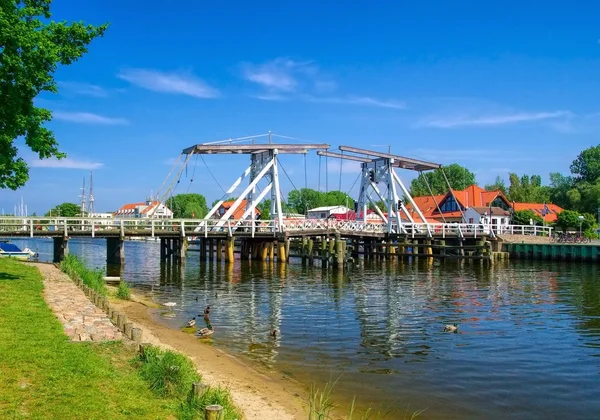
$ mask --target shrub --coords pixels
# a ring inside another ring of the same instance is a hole
[[[130,295],[131,295],[129,286],[125,281],[121,281],[118,287],[116,296],[121,299],[128,300],[130,299]]]

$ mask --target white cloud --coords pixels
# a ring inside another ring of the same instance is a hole
[[[86,124],[111,125],[123,125],[128,124],[128,120],[121,118],[117,118],[107,117],[96,114],[84,112],[75,112],[53,111],[53,118],[59,120],[77,123]]]
[[[468,115],[436,116],[425,118],[416,125],[422,127],[447,128],[470,126],[491,126],[511,124],[548,120],[552,120],[556,119],[569,117],[572,113],[568,111],[559,111],[548,112],[526,113],[520,112],[515,113],[482,115],[478,116]]]
[[[167,93],[187,95],[199,98],[214,98],[219,96],[219,91],[191,74],[176,72],[164,72],[148,69],[127,69],[120,72],[117,76],[118,77],[142,88],[153,91]]]
[[[29,162],[30,167],[45,168],[77,169],[83,169],[90,170],[97,169],[103,166],[105,164],[98,162],[94,162],[86,160],[81,160],[73,159],[66,157],[68,158],[60,159],[53,158],[45,159],[34,159]]]
[[[394,100],[385,100],[369,97],[347,96],[349,97],[309,97],[308,100],[314,102],[332,103],[350,105],[360,105],[396,109],[405,109],[407,105],[403,102]]]
[[[403,109],[407,107],[403,102],[395,100],[387,100],[366,96],[349,95],[341,96],[332,94],[338,87],[336,82],[325,76],[315,63],[308,61],[301,62],[281,57],[261,64],[241,63],[242,78],[260,87],[261,92],[250,95],[258,99],[270,101],[299,100],[304,101],[348,105],[357,105],[396,109]]]
[[[108,93],[105,89],[99,86],[87,83],[71,81],[61,81],[57,83],[61,89],[64,89],[67,93],[97,97],[107,97]]]
[[[285,58],[278,58],[261,64],[244,63],[241,65],[242,69],[242,76],[246,80],[259,85],[270,92],[292,92],[296,91],[301,83],[309,82],[314,85],[318,71],[310,62],[300,62]],[[317,82],[323,83],[321,80]]]

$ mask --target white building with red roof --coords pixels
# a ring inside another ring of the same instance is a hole
[[[145,219],[149,218],[160,219],[173,219],[173,213],[165,204],[158,201],[152,201],[148,200],[144,202],[132,203],[125,204],[114,213],[114,218],[141,218]]]

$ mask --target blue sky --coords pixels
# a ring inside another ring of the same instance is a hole
[[[512,172],[542,175],[546,181],[550,172],[568,172],[569,165],[581,150],[599,143],[596,132],[600,126],[600,30],[596,22],[600,6],[588,1],[585,8],[572,3],[503,2],[493,5],[472,1],[390,2],[260,2],[212,2],[184,1],[168,6],[165,1],[54,0],[53,11],[55,20],[83,20],[93,24],[112,23],[104,38],[93,41],[88,54],[78,62],[57,72],[60,94],[40,96],[38,103],[54,111],[54,120],[50,123],[68,160],[38,162],[24,147],[20,152],[31,164],[31,179],[23,190],[0,192],[0,208],[10,213],[21,198],[38,214],[63,201],[77,201],[82,178],[93,170],[97,211],[114,211],[126,202],[139,201],[161,185],[182,149],[193,144],[271,131],[336,147],[343,144],[385,151],[390,144],[394,153],[447,164],[458,162],[474,171],[481,185]],[[209,169],[226,188],[248,164],[247,156],[209,156],[197,161],[194,181],[190,184],[193,162],[175,192],[201,192],[211,201],[223,194],[209,174]],[[281,161],[297,187],[304,186],[304,162],[301,156],[286,156]],[[308,187],[318,187],[318,157],[307,157]],[[344,163],[341,189],[348,190],[357,176],[356,166]],[[329,189],[339,187],[339,162],[329,162]],[[282,184],[285,195],[293,187],[285,179]],[[414,174],[399,173],[408,182]]]

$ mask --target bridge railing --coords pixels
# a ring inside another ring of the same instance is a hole
[[[132,218],[128,219],[43,217],[0,217],[0,235],[5,234],[37,236],[44,236],[44,231],[53,236],[59,233],[67,236],[73,233],[94,236],[98,235],[145,236],[153,237],[168,234],[178,234],[184,236],[207,236],[211,233],[224,233],[230,236],[241,233],[252,236],[270,234],[275,235],[280,232],[295,233],[323,231],[345,234],[383,234],[388,233],[388,224],[347,220],[314,219],[286,220],[281,225],[275,220],[230,220],[226,221],[190,219],[150,219]],[[552,227],[524,225],[491,225],[448,223],[407,223],[399,225],[391,224],[391,233],[404,234],[412,237],[426,235],[430,237],[474,237],[504,235],[508,234],[515,235],[551,236]]]

